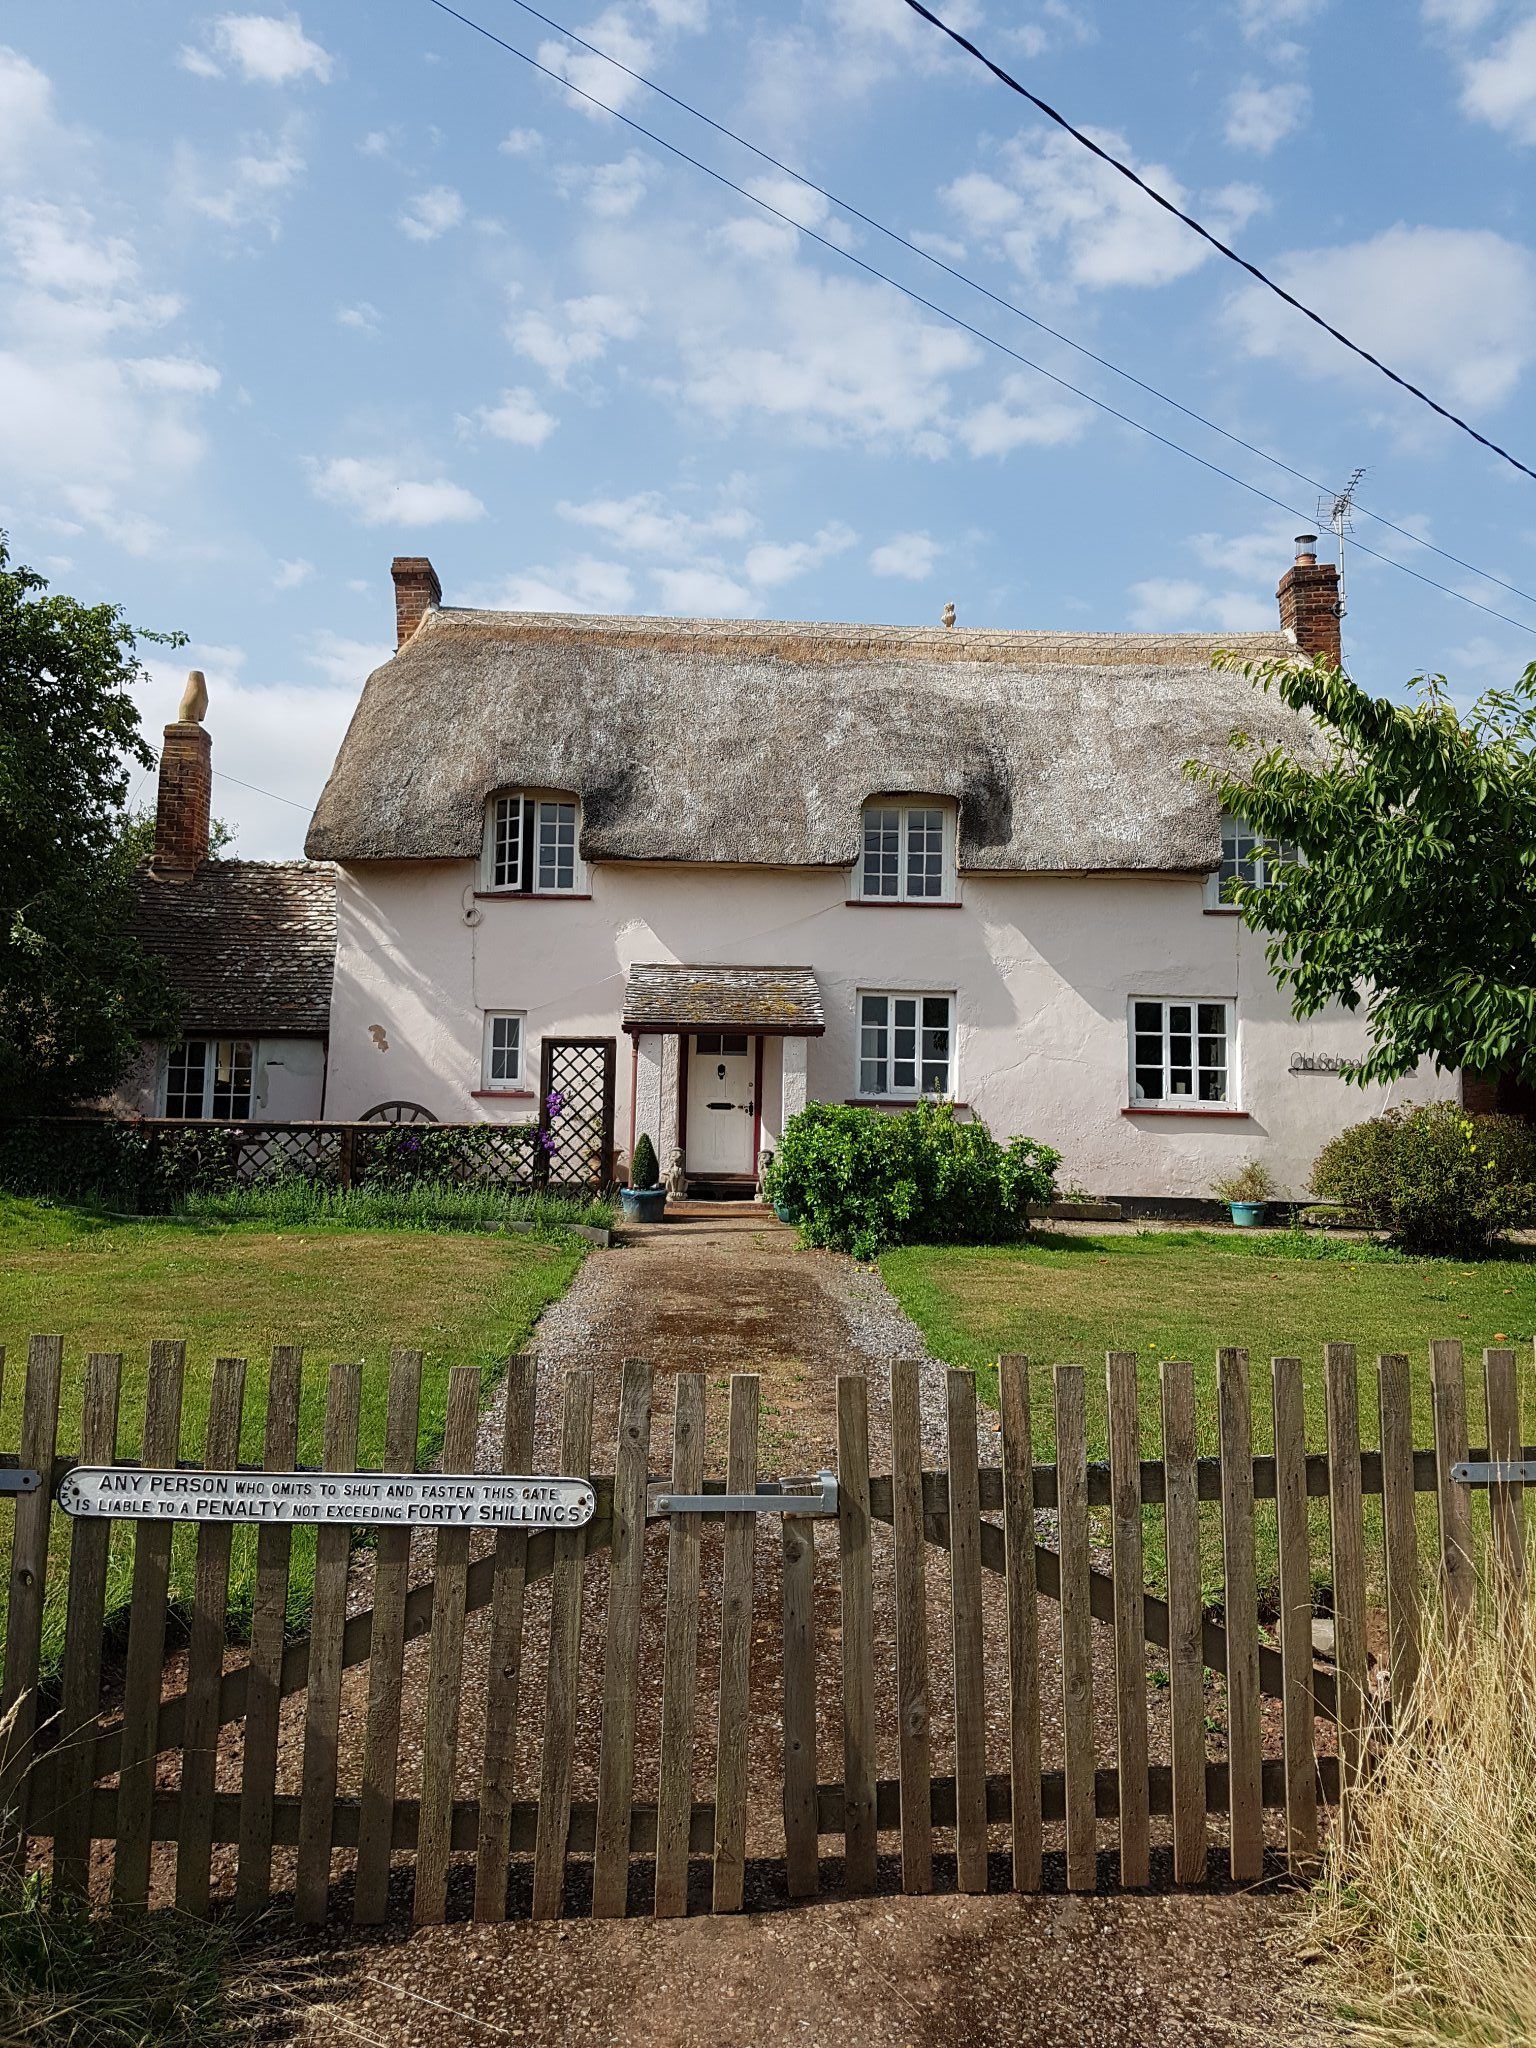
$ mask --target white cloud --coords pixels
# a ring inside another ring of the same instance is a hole
[[[1461,105],[1467,114],[1509,134],[1518,143],[1536,144],[1536,11],[1515,25],[1488,55],[1464,64]]]
[[[691,566],[673,570],[659,569],[652,572],[664,612],[681,616],[714,617],[754,616],[761,610],[760,603],[747,587],[725,572],[701,566]]]
[[[1429,23],[1446,27],[1457,33],[1464,33],[1478,28],[1497,11],[1499,0],[1423,0],[1423,15]]]
[[[368,131],[357,146],[360,154],[371,157],[383,157],[388,154],[393,140],[391,132],[387,130]]]
[[[1022,446],[1061,446],[1078,439],[1093,417],[1088,406],[1054,395],[1037,377],[1016,371],[1002,379],[1001,396],[968,412],[958,422],[958,437],[972,456],[1003,456]]]
[[[306,583],[314,575],[314,565],[306,559],[279,559],[272,579],[273,587],[278,590],[294,589]]]
[[[1344,331],[1409,377],[1432,382],[1437,396],[1471,408],[1497,405],[1510,396],[1536,352],[1536,260],[1528,249],[1493,232],[1398,224],[1367,241],[1328,249],[1293,252],[1274,266],[1282,284]],[[1260,287],[1251,287],[1229,303],[1229,319],[1250,355],[1288,360],[1310,373],[1379,384],[1378,375]]]
[[[1244,584],[1256,586],[1259,593],[1270,594],[1294,559],[1295,518],[1274,521],[1263,527],[1235,536],[1203,531],[1190,537],[1189,546],[1196,558],[1208,569],[1218,570]]]
[[[463,197],[453,188],[439,184],[414,196],[399,215],[398,224],[403,232],[412,239],[424,242],[432,240],[461,223],[465,212]]]
[[[212,365],[187,357],[151,357],[124,360],[122,367],[131,381],[144,391],[194,396],[210,394],[218,389],[221,382],[220,372]]]
[[[566,196],[578,198],[596,218],[611,220],[628,219],[644,198],[653,166],[637,152],[631,152],[622,159],[597,166],[571,165],[562,168],[556,178],[557,188]]]
[[[869,558],[869,567],[876,576],[897,577],[914,581],[926,580],[933,572],[942,548],[926,532],[900,532],[873,550]]]
[[[202,47],[184,47],[178,57],[183,68],[199,76],[221,77],[227,67],[234,67],[247,82],[282,86],[308,77],[325,84],[335,68],[330,53],[304,33],[298,15],[280,16],[229,13],[212,22]]]
[[[1226,101],[1225,138],[1231,144],[1266,156],[1302,124],[1310,106],[1310,91],[1299,81],[1282,81],[1266,85],[1251,77],[1243,78]]]
[[[525,386],[504,390],[496,405],[480,408],[463,426],[476,428],[493,438],[523,446],[536,448],[543,445],[559,424],[557,417],[541,407],[532,391]]]
[[[210,166],[188,143],[178,143],[173,158],[172,195],[185,209],[233,230],[258,225],[276,239],[281,223],[281,203],[305,173],[306,163],[298,148],[296,129],[291,123],[278,138],[262,135],[250,136],[225,167]]]
[[[18,169],[28,164],[33,150],[56,134],[52,84],[46,73],[18,51],[0,45],[0,167],[13,163]]]
[[[370,642],[345,637],[327,629],[321,629],[315,636],[305,659],[308,665],[320,671],[330,683],[350,688],[357,693],[368,676],[394,653],[394,647],[384,642]]]
[[[636,72],[649,72],[656,58],[656,46],[627,5],[612,5],[578,33],[605,56],[579,49],[563,41],[547,41],[538,46],[538,62],[588,96],[566,102],[594,118],[602,118],[602,110],[621,111],[642,91],[639,81],[617,67],[621,64]]]
[[[785,543],[762,542],[748,549],[743,565],[748,581],[756,588],[774,588],[797,578],[856,545],[859,536],[841,521],[833,521],[819,530],[811,540]]]
[[[562,518],[602,534],[610,544],[631,553],[677,556],[695,554],[700,548],[728,540],[742,540],[752,532],[755,522],[745,509],[728,503],[714,513],[698,516],[670,507],[660,492],[646,491],[625,499],[599,498],[582,503],[560,502],[555,509]]]
[[[557,567],[535,566],[474,594],[475,601],[492,608],[563,613],[622,613],[633,608],[635,589],[631,571],[622,564],[581,555]]]
[[[1238,15],[1244,34],[1251,39],[1270,41],[1279,30],[1301,27],[1323,11],[1329,0],[1238,0]]]
[[[378,309],[369,302],[364,301],[338,308],[335,318],[338,324],[363,332],[376,333],[380,330],[381,316]]]
[[[556,383],[564,384],[572,368],[600,360],[612,341],[634,338],[641,324],[633,307],[613,295],[600,293],[564,301],[558,316],[537,311],[518,315],[510,322],[508,332],[515,348],[545,371]]]
[[[1130,625],[1137,631],[1259,630],[1276,622],[1272,603],[1267,606],[1239,591],[1215,592],[1193,579],[1153,578],[1131,585]]]
[[[363,526],[423,526],[472,520],[484,516],[485,506],[465,488],[447,479],[413,479],[402,475],[397,464],[388,458],[335,458],[327,462],[310,462],[312,489],[323,501],[350,512]]]
[[[500,152],[513,157],[524,158],[538,154],[543,149],[543,137],[539,131],[530,127],[519,127],[511,129],[498,146]]]

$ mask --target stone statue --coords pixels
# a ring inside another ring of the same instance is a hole
[[[675,1199],[684,1199],[687,1191],[687,1182],[684,1161],[684,1154],[682,1148],[676,1148],[673,1153],[665,1184],[668,1194]]]
[[[767,1172],[773,1161],[774,1153],[772,1149],[766,1148],[759,1154],[757,1181],[755,1192],[757,1200],[761,1202],[768,1200],[764,1185]]]
[[[956,608],[954,600],[946,601],[942,614],[942,624],[947,629],[952,629],[956,622]]]
[[[178,723],[202,723],[208,707],[208,692],[204,672],[193,668],[188,674],[177,715]]]

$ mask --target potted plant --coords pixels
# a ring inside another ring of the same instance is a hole
[[[1263,1223],[1269,1203],[1277,1196],[1278,1189],[1266,1166],[1256,1158],[1250,1157],[1239,1170],[1212,1184],[1215,1196],[1228,1204],[1232,1223],[1237,1227],[1257,1227]]]
[[[637,1140],[631,1159],[629,1185],[620,1191],[622,1213],[627,1220],[643,1223],[654,1223],[663,1220],[667,1195],[666,1188],[661,1184],[658,1159],[651,1138],[643,1132]]]

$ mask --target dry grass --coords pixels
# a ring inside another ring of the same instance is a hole
[[[1421,1681],[1389,1740],[1377,1743],[1374,1769],[1355,1800],[1352,1836],[1335,1844],[1319,1893],[1316,1917],[1333,1986],[1353,2026],[1351,2038],[1405,2048],[1451,2043],[1484,2048],[1529,2048],[1536,2043],[1536,1597],[1528,1574],[1526,1593],[1500,1618],[1484,1614],[1458,1635],[1437,1621],[1430,1629]]]

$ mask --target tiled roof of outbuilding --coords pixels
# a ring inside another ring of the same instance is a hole
[[[626,1033],[676,1029],[812,1036],[825,1031],[824,1011],[814,973],[809,967],[758,967],[639,962],[629,969],[623,1021]]]
[[[162,958],[183,1005],[182,1026],[191,1031],[327,1034],[336,948],[336,870],[328,863],[209,860],[187,881],[160,880],[148,869],[140,875],[135,929],[146,949]]]

